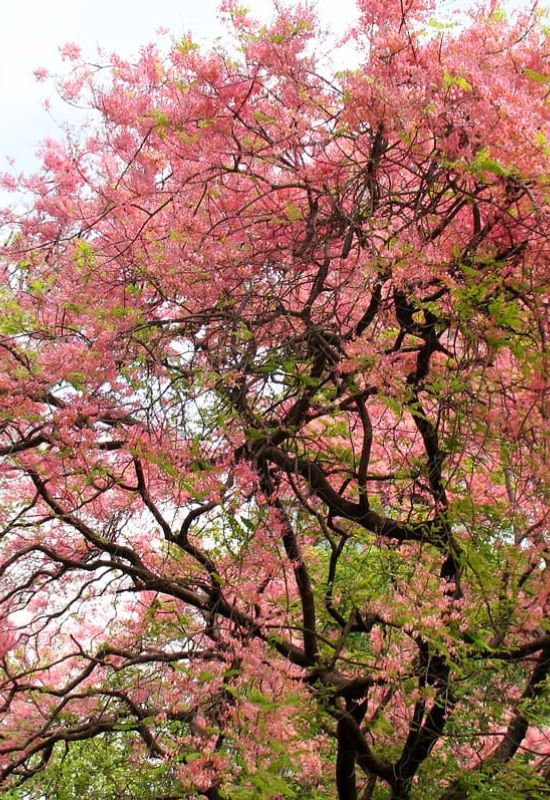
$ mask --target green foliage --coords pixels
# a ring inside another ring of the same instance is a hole
[[[5,800],[155,800],[164,795],[174,797],[186,797],[167,764],[155,764],[142,758],[134,762],[128,736],[123,737],[112,734],[81,742],[72,743],[67,750],[61,743],[56,747],[51,760],[46,769],[22,784],[4,792],[2,796]]]

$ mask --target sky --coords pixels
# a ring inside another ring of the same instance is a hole
[[[0,0],[0,99],[2,114],[0,129],[0,173],[8,167],[7,156],[14,158],[19,168],[26,172],[36,167],[35,153],[41,141],[47,137],[60,138],[59,124],[67,114],[67,109],[55,101],[55,91],[50,84],[38,84],[33,73],[40,66],[52,73],[64,74],[69,67],[60,60],[58,48],[67,42],[75,42],[82,48],[83,54],[93,60],[99,45],[109,52],[115,51],[126,57],[136,53],[141,45],[156,39],[156,30],[167,27],[176,39],[191,32],[198,43],[210,43],[224,31],[217,14],[219,0],[154,0],[147,2],[132,0]],[[354,0],[318,0],[317,7],[323,23],[337,35],[342,34],[356,16]],[[245,4],[261,19],[270,20],[272,12],[271,0],[245,0]],[[52,98],[52,111],[49,115],[43,105],[47,97]]]

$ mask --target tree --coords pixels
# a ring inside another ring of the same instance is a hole
[[[359,0],[360,21],[351,35],[364,55],[361,67],[328,78],[317,53],[322,36],[308,8],[281,9],[269,27],[228,2],[235,44],[205,54],[187,37],[163,59],[155,47],[144,48],[136,64],[112,55],[108,70],[82,61],[75,44],[64,48],[74,67],[62,86],[65,98],[96,110],[89,129],[43,145],[41,171],[29,178],[4,175],[3,183],[33,198],[25,212],[6,211],[2,261],[1,384],[1,777],[12,796],[43,796],[65,763],[103,763],[106,776],[128,768],[123,790],[134,797],[279,798],[390,798],[543,797],[550,777],[547,495],[548,337],[548,69],[541,18],[535,10],[509,17],[493,4],[476,10],[468,23],[450,28],[432,19],[431,3]]]

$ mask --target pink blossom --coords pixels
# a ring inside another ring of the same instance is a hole
[[[60,48],[60,52],[63,58],[67,60],[74,61],[78,60],[80,56],[81,50],[80,46],[73,42],[67,42]]]

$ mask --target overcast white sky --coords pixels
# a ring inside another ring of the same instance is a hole
[[[155,40],[157,29],[165,27],[178,38],[191,30],[197,42],[211,41],[223,32],[217,13],[219,0],[154,0],[150,2],[135,0],[0,0],[0,107],[2,111],[0,127],[0,172],[7,168],[6,155],[15,158],[18,166],[26,172],[35,166],[34,155],[40,142],[46,137],[60,135],[55,120],[42,108],[45,97],[55,95],[52,85],[37,84],[32,72],[39,67],[45,67],[52,73],[67,71],[68,66],[60,61],[58,47],[69,41],[75,41],[92,60],[98,46],[127,55],[136,53],[140,45]],[[355,0],[317,0],[317,7],[323,22],[338,35],[355,19]],[[245,4],[258,16],[268,20],[272,13],[270,0],[245,0]],[[61,118],[66,112],[54,104],[54,116]]]

